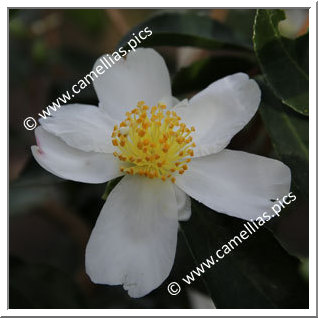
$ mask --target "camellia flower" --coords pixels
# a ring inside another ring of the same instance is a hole
[[[124,176],[107,198],[89,240],[86,251],[86,270],[92,281],[100,284],[123,285],[131,297],[141,297],[158,287],[168,276],[173,265],[176,250],[178,222],[189,220],[191,213],[190,196],[216,211],[247,220],[255,219],[272,206],[272,201],[289,193],[291,175],[289,168],[279,161],[243,152],[224,149],[229,143],[232,137],[246,125],[257,111],[261,94],[257,83],[245,74],[239,73],[226,77],[215,82],[189,100],[179,101],[171,95],[169,73],[162,57],[152,49],[139,49],[128,55],[126,60],[121,60],[93,82],[100,102],[98,107],[86,105],[66,105],[49,118],[40,120],[41,124],[35,131],[37,146],[32,147],[33,156],[42,167],[61,178],[88,183],[102,183],[119,176]]]
[[[307,31],[308,27],[308,16],[309,12],[308,9],[286,9],[284,10],[286,18],[286,19],[279,22],[278,24],[278,28],[281,34],[282,35],[290,39],[294,39],[300,35],[300,34],[304,34]]]

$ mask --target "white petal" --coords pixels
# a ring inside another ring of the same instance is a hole
[[[73,104],[71,105],[65,105],[55,112],[51,113],[52,117],[42,118],[40,120],[42,127],[47,131],[59,137],[72,147],[85,151],[92,151],[110,153],[114,151],[111,141],[111,135],[115,122],[112,121],[107,114],[97,107],[88,105]]]
[[[128,290],[128,294],[132,297],[142,297],[161,285],[170,273],[174,260],[176,248],[178,226],[177,215],[177,206],[172,183],[138,176],[125,176],[113,190],[110,194],[97,220],[86,249],[86,271],[93,282],[101,284],[108,284],[112,285],[123,284],[124,289]]]
[[[35,131],[37,146],[31,146],[32,153],[37,162],[46,170],[64,179],[88,183],[102,183],[114,178],[122,174],[119,169],[119,162],[113,155],[109,154],[90,152],[84,152],[71,147],[66,144],[59,138],[49,133],[39,126]]]
[[[255,219],[265,211],[269,212],[274,200],[281,198],[289,192],[291,179],[290,169],[280,161],[246,153],[239,151],[223,150],[222,152],[208,156],[193,159],[189,165],[189,170],[181,176],[177,177],[176,184],[189,195],[199,201],[216,211],[220,212],[244,219]]]
[[[305,26],[306,19],[308,18],[308,9],[285,9],[284,12],[285,10],[286,19],[279,22],[278,24],[278,28],[281,34],[282,35],[290,39],[295,39],[299,33]]]
[[[175,106],[175,109],[183,121],[189,126],[194,126],[196,130],[193,134],[193,138],[196,144],[195,152],[195,156],[201,156],[219,152],[227,146],[233,136],[245,126],[251,119],[257,110],[260,100],[260,90],[257,83],[245,74],[241,73],[237,73],[226,77],[215,82],[196,95],[188,102],[186,100]]]
[[[137,105],[138,101],[145,101],[146,104],[152,106],[157,104],[161,99],[171,95],[170,79],[167,67],[162,57],[157,52],[152,49],[139,48],[134,52],[129,53],[125,61],[123,57],[104,73],[94,80],[94,84],[100,103],[100,107],[106,110],[111,117],[117,120],[123,120],[126,112],[132,109]],[[107,58],[106,54],[96,61],[94,68],[95,70],[98,65],[102,65],[101,60],[103,57]]]
[[[191,216],[191,200],[189,196],[182,190],[176,186],[175,187],[175,192],[178,209],[178,220],[181,221],[188,221]]]

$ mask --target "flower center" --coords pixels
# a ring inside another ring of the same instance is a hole
[[[137,103],[137,107],[130,112],[126,112],[126,118],[119,126],[115,125],[112,135],[112,144],[119,148],[113,155],[123,162],[119,170],[131,175],[136,174],[150,178],[160,178],[164,181],[169,178],[174,184],[175,180],[174,174],[183,174],[188,168],[187,163],[191,162],[191,158],[194,154],[193,149],[196,145],[192,141],[191,133],[195,131],[194,127],[187,128],[185,124],[180,122],[181,118],[177,115],[175,111],[165,110],[167,105],[159,104],[150,108],[141,101]]]

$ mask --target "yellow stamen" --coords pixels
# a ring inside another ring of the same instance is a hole
[[[160,103],[157,105],[149,108],[143,101],[137,103],[137,107],[126,113],[126,118],[119,125],[115,125],[112,135],[112,144],[119,149],[112,154],[125,164],[120,167],[120,171],[132,175],[138,175],[147,177],[151,179],[158,178],[165,182],[169,178],[174,184],[176,180],[175,175],[185,173],[188,168],[187,163],[189,163],[194,155],[193,149],[196,144],[192,142],[193,138],[189,135],[195,131],[194,127],[187,128],[185,124],[180,122],[181,118],[177,115],[175,111],[166,110],[166,105]]]

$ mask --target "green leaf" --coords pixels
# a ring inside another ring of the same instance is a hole
[[[201,276],[217,308],[227,309],[232,308],[308,308],[308,286],[301,277],[299,269],[300,261],[287,253],[268,230],[262,227],[244,241],[217,263],[205,272]],[[182,233],[193,257],[195,265],[189,263],[189,272],[212,255],[216,259],[215,253],[219,249],[242,230],[246,230],[244,226],[245,221],[231,217],[215,212],[193,200],[192,205],[192,215],[189,221],[180,223]],[[192,284],[195,289],[196,280]]]
[[[225,25],[213,20],[209,16],[202,14],[171,12],[165,12],[153,16],[149,19],[133,28],[121,41],[118,46],[126,47],[129,40],[134,38],[133,33],[137,35],[139,31],[144,30],[146,26],[152,31],[152,35],[147,38],[140,43],[139,46],[147,47],[167,45],[176,46],[192,46],[210,49],[221,48],[230,48],[251,49],[252,47],[242,39],[240,35]]]
[[[244,54],[242,55],[225,55],[215,56],[195,62],[189,66],[181,69],[175,76],[173,80],[172,90],[174,97],[184,93],[203,89],[215,81],[225,76],[238,72],[247,72],[255,67],[255,60],[249,55]]]
[[[300,192],[306,196],[308,196],[309,190],[309,122],[308,117],[305,117],[294,112],[285,107],[259,78],[258,83],[260,84],[262,91],[262,102],[260,107],[260,111],[263,121],[272,141],[274,147],[280,159],[291,168],[292,175],[292,181]]]
[[[268,10],[262,9],[257,11],[254,26],[254,35],[253,39],[255,52],[262,70],[266,79],[277,96],[282,102],[296,111],[304,115],[309,115],[309,92],[308,67],[308,35],[297,40],[290,40],[281,36],[278,29],[279,22],[285,19],[285,13],[281,10]]]
[[[110,193],[119,182],[122,178],[122,176],[111,180],[107,182],[105,190],[102,196],[102,199],[106,201],[108,196],[109,196]]]

